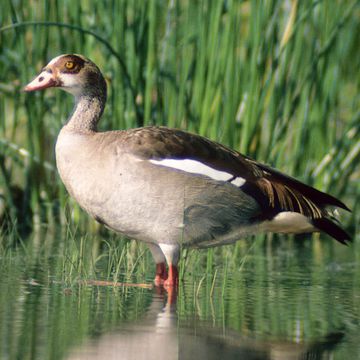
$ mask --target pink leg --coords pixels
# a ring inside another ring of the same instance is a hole
[[[167,279],[164,282],[164,287],[168,288],[173,287],[177,287],[178,285],[179,279],[177,266],[172,264],[169,264],[169,271]]]
[[[155,286],[159,286],[164,284],[164,282],[167,278],[167,274],[165,261],[161,263],[157,263],[156,266],[156,275],[154,280]]]
[[[176,304],[177,300],[177,297],[178,287],[172,286],[168,286],[170,287],[166,287],[165,289],[167,293],[167,306],[170,306]]]

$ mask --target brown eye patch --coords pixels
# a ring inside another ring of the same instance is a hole
[[[85,61],[85,60],[78,56],[74,55],[66,55],[62,60],[61,72],[64,73],[69,73],[74,74],[79,73],[82,68],[84,67]]]

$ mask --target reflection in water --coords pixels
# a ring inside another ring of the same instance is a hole
[[[83,345],[68,356],[66,360],[125,359],[154,359],[158,360],[187,359],[207,360],[218,359],[244,359],[248,360],[263,359],[282,360],[305,359],[332,359],[332,350],[342,341],[343,333],[330,334],[320,340],[309,343],[298,343],[265,340],[259,340],[243,336],[234,330],[213,327],[207,322],[197,319],[191,322],[178,319],[176,312],[176,301],[168,299],[166,304],[164,294],[154,294],[152,302],[143,319],[132,323],[124,324],[120,329],[104,335],[97,339]]]
[[[252,254],[246,255],[247,248],[236,247],[238,252],[232,254],[233,247],[215,250],[188,262],[184,279],[180,286],[177,301],[169,299],[169,294],[158,294],[147,288],[107,286],[113,268],[106,264],[118,264],[105,257],[97,265],[97,272],[92,266],[93,244],[87,242],[81,257],[77,255],[82,242],[68,238],[66,250],[53,248],[59,241],[47,241],[49,248],[40,247],[35,256],[31,250],[28,255],[11,253],[6,257],[0,257],[0,359],[14,360],[83,359],[207,359],[294,359],[298,358],[325,359],[360,359],[359,315],[360,283],[360,264],[354,260],[349,262],[349,252],[354,252],[353,248],[337,247],[331,243],[324,242],[324,246],[314,249],[305,243],[300,247],[288,243],[254,248]],[[141,271],[130,277],[119,275],[117,281],[139,283],[145,281]],[[323,336],[343,328],[346,335],[342,340],[342,334]],[[214,262],[221,263],[225,257],[226,263],[220,267]],[[208,261],[209,255],[213,255],[213,262]],[[149,283],[154,275],[149,273]],[[246,257],[245,265],[240,261]],[[144,262],[144,272],[148,270]]]

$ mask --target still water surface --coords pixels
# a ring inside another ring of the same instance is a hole
[[[0,359],[158,359],[291,359],[360,359],[360,267],[357,262],[357,249],[355,244],[347,247],[328,241],[314,242],[306,241],[302,246],[269,244],[259,246],[246,255],[245,261],[225,266],[226,259],[214,263],[211,273],[207,267],[202,265],[210,254],[205,251],[195,255],[194,265],[190,261],[177,294],[153,288],[110,286],[100,282],[91,284],[76,280],[68,282],[63,252],[32,257],[26,252],[13,252],[1,258],[0,301]],[[145,279],[150,285],[154,270],[149,261],[149,272]],[[87,274],[90,278],[96,274]]]

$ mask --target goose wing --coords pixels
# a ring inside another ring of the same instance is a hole
[[[164,165],[191,172],[212,177],[216,179],[230,182],[236,186],[242,191],[251,196],[258,202],[262,209],[262,220],[271,220],[281,212],[295,212],[306,216],[315,227],[327,233],[344,244],[351,238],[337,223],[328,210],[329,205],[349,210],[345,204],[336,198],[307,185],[268,166],[258,162],[218,143],[203,137],[180,130],[163,127],[147,127],[132,130],[126,132],[126,142],[128,151],[143,159],[151,161],[159,165]]]

